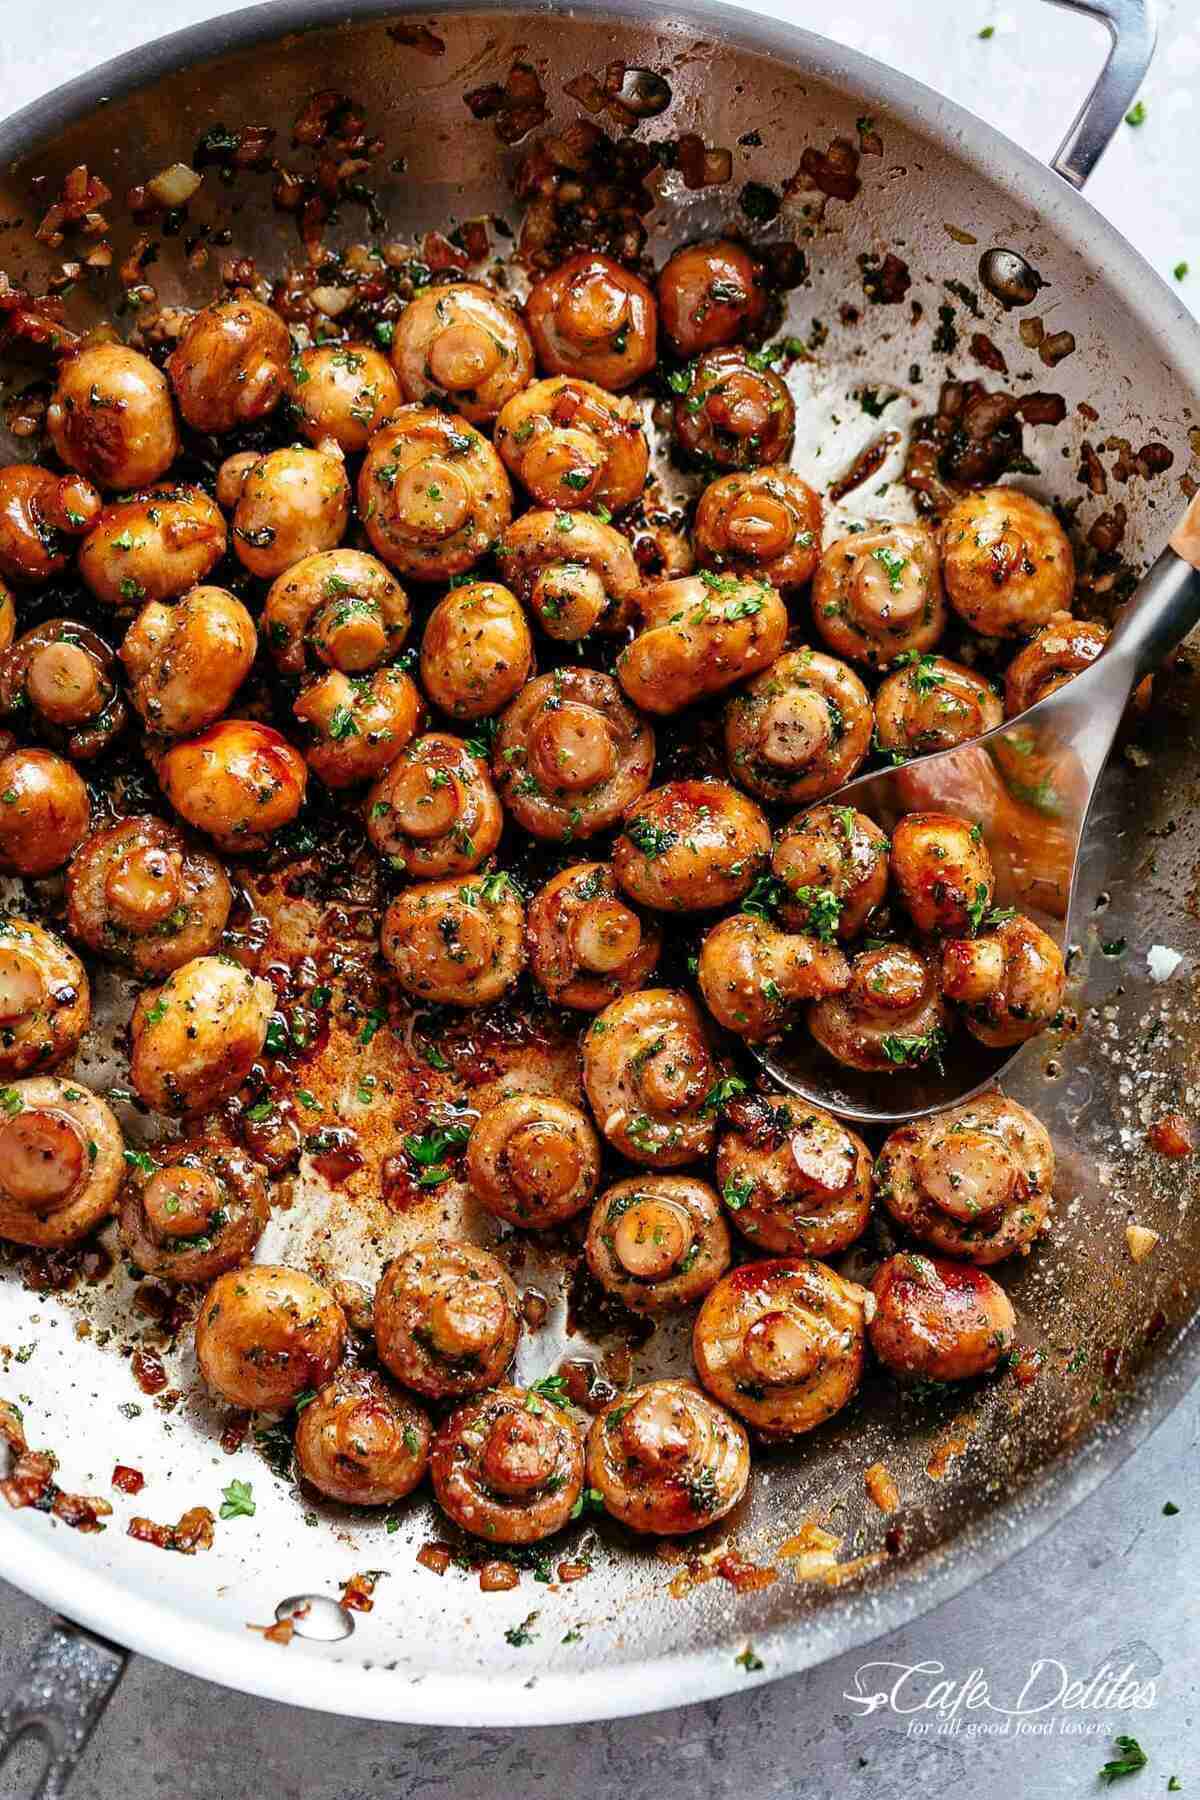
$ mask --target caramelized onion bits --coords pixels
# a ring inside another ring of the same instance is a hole
[[[846,941],[857,936],[887,895],[889,840],[873,820],[853,807],[822,804],[796,816],[783,831],[773,850],[771,871],[783,890],[777,908],[781,921],[793,930],[814,930]]]
[[[129,698],[150,731],[162,738],[187,737],[222,719],[252,667],[257,649],[257,631],[246,606],[223,588],[200,585],[171,606],[155,600],[143,608],[127,632],[119,653],[129,680]]]
[[[947,616],[936,537],[921,523],[884,523],[834,541],[822,555],[813,580],[811,600],[813,623],[833,653],[878,668],[890,668],[907,652],[923,653],[932,649],[944,631]]]
[[[461,1529],[494,1545],[535,1543],[559,1531],[570,1519],[583,1487],[584,1457],[579,1431],[571,1419],[533,1392],[503,1384],[459,1407],[436,1431],[430,1465],[434,1494],[443,1510]]]
[[[130,1071],[133,1085],[148,1107],[168,1115],[195,1114],[212,1107],[238,1089],[262,1052],[275,1001],[272,985],[225,956],[197,956],[171,973],[159,987],[143,991],[132,1013]]]
[[[466,1174],[472,1193],[487,1213],[519,1227],[545,1229],[573,1217],[589,1205],[599,1184],[601,1147],[590,1121],[579,1107],[551,1095],[521,1092],[507,1096],[484,1112],[473,1128],[466,1150]]]
[[[399,1391],[374,1369],[343,1367],[300,1411],[294,1442],[297,1467],[304,1482],[328,1498],[348,1505],[382,1506],[404,1498],[417,1487],[427,1472],[433,1427],[425,1409]]]
[[[1055,1159],[1049,1134],[1033,1113],[995,1090],[946,1112],[897,1128],[884,1143],[874,1169],[875,1194],[900,1226],[941,1253],[987,1266],[1017,1252],[1024,1253],[1044,1227],[1053,1191]]]
[[[485,762],[462,740],[447,733],[431,733],[412,742],[368,794],[366,812],[368,837],[393,868],[417,880],[469,873],[493,853],[500,840],[504,815]]]
[[[307,730],[305,757],[309,767],[327,787],[338,789],[377,779],[395,760],[411,740],[423,716],[422,700],[416,685],[405,672],[393,664],[354,676],[331,668],[306,685],[293,705],[293,714]]]
[[[987,636],[1031,636],[1057,613],[1070,610],[1075,584],[1075,563],[1069,540],[1051,511],[1018,489],[1007,486],[986,488],[963,496],[944,518],[941,533],[944,581],[951,606],[973,629]]]
[[[870,750],[874,716],[870,695],[860,679],[846,664],[809,647],[785,652],[728,702],[725,714],[725,747],[732,777],[761,797],[778,803],[815,799],[840,787],[854,775]]]
[[[978,930],[992,903],[996,880],[991,859],[979,828],[951,813],[913,812],[900,819],[893,830],[890,858],[891,874],[903,904],[921,933],[956,936]]]
[[[63,866],[86,836],[90,821],[90,803],[86,786],[71,763],[45,749],[15,749],[0,758],[0,871],[27,876],[43,876]]]
[[[692,1354],[701,1383],[716,1399],[741,1416],[765,1439],[788,1438],[813,1429],[840,1410],[856,1391],[864,1368],[866,1290],[814,1258],[794,1257],[751,1262],[728,1273],[707,1296],[695,1320]]]
[[[975,1266],[903,1251],[887,1259],[876,1272],[871,1285],[876,1304],[868,1330],[872,1349],[879,1360],[902,1380],[949,1382],[980,1377],[993,1370],[1013,1345],[1016,1321],[1013,1306],[1000,1284]]]
[[[20,721],[24,728],[35,730],[73,761],[90,761],[104,751],[121,732],[129,714],[115,677],[116,657],[109,645],[94,631],[72,619],[56,618],[45,621],[16,639],[0,656],[0,712]]]
[[[809,933],[788,933],[764,919],[741,912],[721,920],[705,936],[699,953],[698,984],[708,1010],[721,1025],[749,1042],[760,1043],[777,1039],[794,1024],[800,1004],[844,992],[850,981],[850,968],[841,949]]]
[[[707,572],[663,581],[646,588],[641,595],[642,628],[617,659],[617,675],[626,693],[642,711],[670,715],[769,666],[782,651],[788,630],[787,611],[777,591],[765,583]]]
[[[613,848],[613,874],[618,884],[635,902],[654,911],[677,912],[705,911],[733,905],[743,898],[766,867],[771,850],[770,826],[758,806],[725,782],[714,780],[674,781],[648,793],[627,811],[623,829]]]
[[[593,381],[559,376],[534,382],[508,401],[497,418],[493,442],[510,473],[538,505],[552,509],[602,507],[616,514],[632,504],[644,490],[650,456],[639,407],[634,401],[607,392]]]
[[[744,246],[729,240],[719,239],[685,246],[670,257],[659,274],[657,286],[659,313],[663,328],[680,357],[690,357],[702,351],[729,344],[762,325],[768,304],[763,269]]]
[[[521,827],[536,838],[568,842],[608,830],[649,787],[655,750],[654,731],[626,702],[615,680],[600,671],[566,666],[530,681],[503,714],[493,750],[493,772],[504,804]]]
[[[192,1141],[163,1143],[128,1168],[118,1211],[123,1248],[130,1261],[147,1275],[172,1283],[210,1282],[225,1271],[248,1263],[271,1215],[264,1170],[241,1148],[205,1136]]]
[[[517,980],[524,963],[524,909],[516,889],[503,873],[480,877],[464,883],[458,878],[411,886],[394,899],[383,918],[381,951],[405,991],[427,1001],[465,1007],[479,1006],[498,998]]]
[[[822,507],[820,498],[803,479],[781,464],[723,476],[710,483],[700,495],[695,515],[694,542],[699,562],[714,571],[731,573],[745,580],[762,580],[787,593],[811,581],[821,555]]]
[[[1011,719],[1055,691],[1089,666],[1104,651],[1109,633],[1101,624],[1073,619],[1068,612],[1054,613],[1031,641],[1018,651],[1005,672],[1004,715]]]
[[[226,1272],[216,1280],[202,1301],[195,1328],[195,1354],[208,1388],[241,1409],[282,1411],[290,1408],[304,1391],[323,1388],[341,1363],[347,1336],[347,1318],[333,1296],[305,1272],[284,1266],[256,1264]]]
[[[121,343],[103,341],[84,348],[61,362],[57,383],[46,413],[46,430],[57,455],[66,466],[105,489],[134,489],[157,480],[171,467],[181,448],[168,380],[149,358]]]
[[[73,1080],[44,1075],[22,1080],[6,1088],[0,1131],[0,1238],[49,1251],[77,1242],[113,1213],[124,1172],[123,1139],[117,1120],[105,1102]]]
[[[473,582],[451,589],[428,615],[419,650],[421,682],[431,701],[454,719],[471,720],[492,715],[508,704],[530,680],[534,672],[533,640],[522,607],[509,589],[495,582]]]
[[[445,581],[470,569],[500,538],[512,516],[512,495],[507,475],[490,442],[465,420],[426,406],[406,405],[370,440],[360,471],[357,489],[359,514],[375,552],[402,575],[417,581]]]
[[[513,591],[530,606],[548,637],[565,641],[579,640],[595,628],[610,633],[623,630],[632,618],[641,589],[641,576],[628,540],[609,525],[585,512],[565,510],[531,510],[509,524],[498,552]]]
[[[241,291],[198,312],[188,323],[166,367],[182,418],[195,430],[219,435],[263,418],[275,408],[285,391],[292,348],[289,332],[281,316]]]
[[[61,476],[35,465],[14,463],[0,468],[0,576],[19,585],[41,585],[66,568],[74,549],[73,540],[90,530],[101,513],[101,498],[92,485],[76,474]]]
[[[8,1079],[35,1070],[52,1068],[73,1054],[89,1022],[91,1008],[89,983],[81,962],[63,941],[36,923],[18,918],[0,919],[0,1078]]]
[[[399,1382],[430,1400],[453,1399],[488,1388],[501,1381],[515,1353],[520,1328],[516,1289],[497,1258],[471,1244],[432,1237],[403,1252],[385,1267],[374,1298],[374,1331],[379,1359]]]
[[[666,1378],[629,1389],[593,1420],[587,1437],[587,1481],[602,1497],[606,1511],[634,1531],[662,1536],[680,1535],[704,1529],[730,1513],[744,1495],[750,1475],[749,1441],[742,1425],[691,1382]]]
[[[351,491],[341,457],[304,446],[272,451],[253,465],[244,478],[234,514],[232,531],[234,550],[247,571],[262,579],[273,580],[305,557],[337,547],[347,528]]]
[[[218,859],[174,827],[150,815],[125,818],[90,835],[74,856],[66,875],[67,927],[72,938],[97,954],[132,967],[143,978],[158,979],[185,963],[218,948],[234,898],[229,881]]]
[[[905,653],[904,667],[895,667],[880,685],[875,698],[876,746],[897,762],[964,744],[1003,722],[1004,710],[989,682],[966,667],[930,653]]]
[[[349,675],[362,675],[397,656],[407,636],[412,616],[404,589],[376,557],[345,547],[317,552],[291,565],[273,584],[268,593],[262,615],[265,640],[273,661],[284,674],[299,675],[308,670],[333,669]]]
[[[521,318],[499,294],[477,282],[461,282],[426,287],[412,299],[396,323],[390,355],[403,401],[450,407],[476,425],[489,423],[513,397],[528,385],[533,371],[533,347]]]
[[[652,976],[662,947],[662,929],[638,913],[618,894],[611,868],[604,863],[581,863],[559,872],[535,895],[528,908],[528,945],[531,974],[554,1003],[593,1013],[617,997],[640,987]]]
[[[525,318],[539,364],[546,374],[584,377],[611,391],[621,391],[651,372],[657,360],[657,308],[653,293],[642,279],[605,255],[582,251],[536,282],[525,305]]]
[[[936,972],[929,958],[920,951],[897,943],[862,950],[852,961],[850,985],[844,993],[812,1002],[806,1018],[813,1038],[838,1062],[866,1072],[891,1073],[939,1060],[946,1041],[947,1009],[939,992]]]
[[[784,381],[773,370],[751,363],[740,348],[706,350],[689,367],[690,385],[674,399],[673,428],[678,449],[689,459],[722,469],[753,469],[787,461],[793,443],[795,420],[794,402]]]
[[[298,815],[308,779],[304,760],[277,730],[253,720],[223,719],[197,736],[171,746],[158,761],[157,772],[161,787],[171,806],[186,822],[211,837],[221,849],[240,854],[263,848],[275,832]]]
[[[78,570],[83,581],[96,599],[115,608],[174,600],[207,577],[228,548],[226,522],[217,504],[197,485],[181,483],[165,483],[107,505],[83,538],[78,555]]]
[[[715,1136],[715,1107],[709,1098],[720,1075],[698,1007],[686,994],[660,988],[642,990],[614,1001],[589,1025],[583,1042],[583,1080],[591,1112],[608,1143],[633,1162],[656,1168],[678,1167],[709,1155]]]
[[[737,1229],[758,1249],[780,1255],[830,1256],[846,1249],[862,1235],[869,1221],[871,1194],[871,1154],[863,1140],[829,1112],[780,1091],[737,1099],[728,1111],[716,1154],[716,1176],[722,1196]]]
[[[727,1269],[731,1258],[730,1236],[716,1195],[708,1184],[692,1176],[653,1174],[619,1182],[601,1195],[592,1212],[586,1243],[587,1263],[595,1279],[633,1311],[652,1315],[682,1308],[703,1297]]]
[[[943,944],[941,972],[945,997],[959,1006],[964,1024],[977,1039],[993,1048],[1016,1045],[1051,1028],[1060,1010],[1065,989],[1066,973],[1062,952],[1057,943],[1033,921],[1019,914],[997,919],[992,913],[986,922],[995,926],[972,938],[954,939]]]
[[[290,408],[289,415],[308,442],[321,449],[336,449],[345,456],[363,452],[371,436],[401,404],[401,390],[387,358],[378,350],[364,343],[317,344],[290,357],[286,387]]]

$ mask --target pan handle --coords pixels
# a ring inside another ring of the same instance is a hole
[[[128,1654],[119,1647],[67,1621],[56,1619],[38,1644],[22,1674],[0,1708],[0,1776],[19,1742],[29,1736],[39,1741],[46,1755],[40,1778],[28,1800],[61,1800],[76,1766],[125,1669]]]
[[[1119,127],[1147,73],[1156,45],[1157,25],[1154,0],[1050,0],[1053,4],[1100,19],[1108,29],[1111,42],[1109,56],[1051,163],[1052,169],[1077,189],[1082,189]]]

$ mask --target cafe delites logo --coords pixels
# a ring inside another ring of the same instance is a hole
[[[960,1675],[949,1675],[943,1663],[930,1659],[910,1664],[893,1661],[872,1661],[860,1665],[844,1698],[867,1716],[885,1709],[907,1720],[907,1735],[966,1736],[1002,1736],[1101,1735],[1111,1727],[1111,1714],[1147,1711],[1156,1704],[1155,1680],[1138,1675],[1136,1662],[1103,1662],[1092,1674],[1077,1675],[1058,1657],[1037,1657],[1009,1692],[997,1692],[985,1670],[978,1666]]]

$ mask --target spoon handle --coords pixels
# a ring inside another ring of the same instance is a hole
[[[1117,622],[1105,658],[1122,662],[1128,673],[1130,687],[1159,664],[1200,621],[1200,495],[1195,497],[1170,541],[1136,591]]]

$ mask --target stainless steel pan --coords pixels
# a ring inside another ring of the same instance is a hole
[[[629,1713],[709,1696],[806,1667],[929,1609],[1001,1562],[1074,1505],[1135,1448],[1196,1373],[1200,1211],[1189,1199],[1189,1167],[1153,1156],[1144,1135],[1157,1113],[1190,1102],[1200,1020],[1193,990],[1200,931],[1191,903],[1197,846],[1191,801],[1200,772],[1187,667],[1162,679],[1138,748],[1113,762],[1093,817],[1076,918],[1072,999],[1084,1029],[1030,1051],[1011,1090],[1052,1124],[1061,1165],[1052,1239],[1007,1279],[1043,1369],[1028,1390],[1007,1379],[963,1400],[903,1403],[881,1382],[796,1452],[769,1457],[730,1536],[763,1565],[811,1519],[830,1525],[842,1564],[867,1559],[839,1581],[801,1580],[786,1558],[774,1585],[745,1595],[598,1534],[591,1577],[553,1590],[525,1576],[516,1593],[489,1596],[454,1569],[439,1580],[413,1560],[438,1523],[420,1506],[396,1529],[333,1509],[319,1523],[250,1449],[223,1454],[217,1413],[192,1392],[187,1352],[168,1362],[186,1397],[161,1414],[129,1378],[130,1285],[121,1274],[56,1299],[29,1292],[14,1266],[0,1272],[0,1343],[38,1349],[0,1375],[0,1393],[25,1396],[30,1439],[58,1451],[64,1486],[105,1491],[114,1460],[137,1464],[148,1486],[102,1536],[81,1537],[28,1510],[0,1516],[0,1573],[83,1626],[183,1669],[274,1698],[361,1716],[452,1724],[555,1722]],[[1078,192],[1134,95],[1153,45],[1143,0],[1070,0],[1111,23],[1116,49],[1050,170],[929,89],[815,36],[714,5],[591,0],[567,10],[462,3],[428,12],[365,0],[286,0],[160,40],[39,102],[0,129],[0,263],[17,279],[47,272],[28,181],[86,162],[117,191],[181,159],[213,123],[289,126],[311,91],[332,86],[355,97],[387,142],[379,198],[394,237],[485,211],[513,214],[507,178],[516,157],[464,107],[463,91],[504,80],[516,55],[539,69],[553,125],[577,115],[563,82],[617,59],[666,74],[674,99],[649,135],[694,131],[735,153],[733,182],[693,194],[668,176],[650,223],[654,251],[732,221],[743,181],[778,182],[867,114],[884,141],[883,157],[862,159],[863,194],[805,230],[811,282],[792,297],[794,327],[829,326],[817,363],[799,369],[801,416],[817,422],[797,460],[820,484],[859,448],[837,396],[924,369],[912,391],[931,399],[948,363],[970,376],[969,333],[986,331],[1027,386],[1064,394],[1067,422],[1026,432],[1034,491],[1075,503],[1080,535],[1119,498],[1129,513],[1122,553],[1138,568],[1160,549],[1200,459],[1200,332],[1171,293]],[[57,1785],[121,1667],[121,1656],[64,1627],[8,1711],[9,1732],[31,1720],[55,1742]],[[264,1248],[370,1280],[405,1228],[384,1210],[328,1201],[307,1178]],[[198,1499],[214,1506],[231,1475],[254,1480],[258,1516],[221,1525],[209,1555],[168,1557],[124,1535],[130,1511],[170,1520]],[[283,262],[293,232],[258,177],[241,188],[233,242],[268,268]],[[1025,309],[1007,312],[979,286],[980,255],[997,246],[1027,257],[1047,285]],[[559,1267],[530,1258],[521,1275],[552,1296],[551,1322],[523,1347],[522,1377],[543,1373],[567,1346]],[[892,249],[908,263],[924,315],[866,304],[859,259]],[[1111,493],[1096,498],[1076,480],[1083,439],[1168,447],[1166,473],[1129,476],[1120,446],[1102,451]],[[294,1595],[322,1596],[309,1624],[353,1635],[276,1645],[251,1632]],[[898,1537],[863,1497],[862,1469],[886,1460],[905,1496]],[[1049,370],[1018,334],[1030,317],[1074,334],[1075,352]],[[371,1614],[344,1614],[333,1604],[346,1577],[367,1567],[387,1570]],[[153,278],[166,297],[196,300],[179,239],[166,239]],[[1155,1254],[1135,1267],[1123,1238],[1130,1217],[1163,1234]],[[660,1334],[636,1358],[639,1367],[684,1366],[681,1341]],[[97,1040],[80,1071],[98,1082],[120,1078],[120,1061]],[[935,354],[930,333],[942,305],[953,307],[959,348]],[[983,316],[978,321],[949,281],[971,289]],[[338,225],[340,242],[362,234],[357,217]]]

